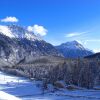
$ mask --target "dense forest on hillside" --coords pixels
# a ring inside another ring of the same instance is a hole
[[[95,86],[100,85],[100,59],[89,59],[85,58],[79,59],[67,59],[59,57],[45,56],[41,56],[43,57],[35,58],[29,62],[26,62],[23,60],[18,64],[9,69],[6,68],[6,71],[14,74],[21,75],[25,76],[31,79],[33,78],[37,80],[43,80],[45,85],[50,83],[54,85],[56,81],[58,81],[63,80],[66,84],[70,85],[72,84],[81,87],[87,88],[89,89],[94,87]],[[0,68],[3,70],[5,69]]]

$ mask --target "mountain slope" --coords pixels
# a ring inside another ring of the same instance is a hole
[[[58,51],[62,53],[64,57],[69,58],[75,58],[82,57],[93,54],[93,52],[89,50],[88,50],[81,45],[81,44],[76,41],[71,41],[73,42],[67,42],[62,44],[58,46],[55,47],[57,48],[55,49],[60,50]]]
[[[11,38],[19,38],[20,39],[25,38],[32,41],[37,40],[43,40],[39,38],[40,37],[35,36],[33,32],[30,32],[24,28],[20,26],[16,25],[8,25],[6,26],[0,25],[0,31],[2,34]]]
[[[0,26],[0,59],[4,59],[2,60],[10,63],[8,64],[14,64],[19,62],[20,60],[25,59],[26,61],[31,60],[34,56],[38,57],[43,55],[60,56],[62,55],[50,44],[39,38],[38,36],[34,35],[34,33],[28,31],[22,27],[15,25],[10,25],[8,26]]]
[[[100,53],[95,53],[95,54],[87,56],[84,58],[93,59],[100,59]]]

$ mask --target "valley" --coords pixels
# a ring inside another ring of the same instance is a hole
[[[89,99],[94,100],[99,100],[100,98],[100,91],[98,90],[88,90],[83,88],[82,90],[72,90],[60,89],[54,92],[50,91],[54,88],[52,87],[51,87],[47,90],[44,91],[41,89],[42,81],[34,81],[36,80],[30,81],[29,79],[21,77],[17,77],[13,75],[7,74],[0,72],[0,99],[3,100],[12,100],[10,99],[19,100],[62,100],[60,99],[67,100],[91,100]]]
[[[61,100],[62,97],[63,99],[64,100],[73,100],[74,98],[77,100],[90,100],[88,99],[99,100],[100,98],[99,94],[100,92],[100,55],[99,53],[95,54],[90,50],[89,50],[84,47],[79,43],[77,41],[73,41],[61,44],[60,46],[56,46],[56,47],[49,43],[43,40],[33,33],[28,31],[28,30],[23,27],[16,25],[9,25],[7,26],[0,26],[0,79],[0,88],[1,94],[8,95],[7,97],[12,97],[17,99],[18,97],[18,100],[22,99],[23,100],[35,100]],[[0,96],[0,100],[1,99],[5,98]],[[7,98],[6,98],[7,100],[12,100]],[[2,30],[5,29],[6,31]]]

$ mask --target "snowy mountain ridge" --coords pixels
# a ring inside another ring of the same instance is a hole
[[[41,41],[42,39],[34,34],[33,32],[30,32],[22,27],[21,27],[17,25],[0,25],[0,33],[2,33],[2,34],[11,38],[19,38],[20,39],[25,38],[32,41],[38,40]]]
[[[36,57],[44,55],[55,56],[61,56],[61,53],[56,50],[54,46],[49,43],[48,43],[40,38],[40,37],[36,35],[32,32],[30,32],[26,29],[20,26],[16,25],[11,25],[3,26],[5,25],[0,25],[0,59],[1,57],[2,61],[0,61],[1,66],[5,65],[6,63],[6,61],[3,65],[3,63],[5,60],[10,63],[11,66],[11,62],[13,64],[17,63],[21,60],[24,59],[29,61],[30,60],[36,56]]]
[[[90,50],[86,48],[80,43],[78,41],[74,40],[74,41],[63,43],[60,45],[56,46],[56,49],[62,53],[65,57],[70,58],[75,58],[82,57],[93,54],[94,53]]]
[[[82,50],[86,49],[78,42],[79,41],[73,40],[75,41],[67,42],[60,45],[63,46],[65,48],[75,49],[79,49],[80,48]]]

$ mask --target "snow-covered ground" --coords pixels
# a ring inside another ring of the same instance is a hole
[[[41,88],[42,82],[40,81],[33,81],[33,82],[29,80],[22,77],[18,77],[10,75],[5,74],[1,72],[0,73],[0,100],[100,100],[100,90],[85,90],[87,89],[81,90],[76,90],[72,91],[66,90],[62,90],[54,92],[55,93],[48,92],[44,94],[43,95],[43,90]]]

